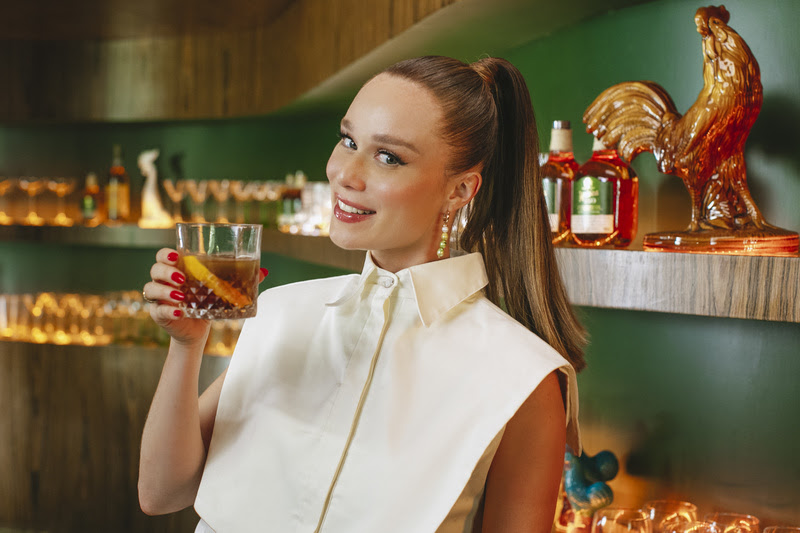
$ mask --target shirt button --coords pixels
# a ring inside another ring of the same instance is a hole
[[[379,280],[380,285],[386,288],[391,288],[394,284],[394,280],[390,278],[383,278]]]

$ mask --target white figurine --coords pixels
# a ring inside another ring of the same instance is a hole
[[[163,208],[160,197],[158,188],[157,171],[154,163],[159,155],[159,149],[153,149],[142,152],[138,158],[138,166],[145,180],[142,192],[142,216],[138,223],[139,227],[146,228],[168,228],[173,226],[174,222],[172,218]]]

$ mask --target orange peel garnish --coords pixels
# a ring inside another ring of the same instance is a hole
[[[249,297],[236,290],[232,285],[214,274],[194,256],[184,256],[183,263],[187,273],[202,283],[216,294],[220,298],[237,307],[244,307],[249,305],[253,302]]]

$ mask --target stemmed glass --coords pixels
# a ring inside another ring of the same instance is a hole
[[[8,203],[6,199],[10,194],[16,184],[17,180],[13,178],[0,176],[0,225],[9,225],[13,224],[13,218],[10,216],[9,211]]]
[[[275,228],[277,224],[277,219],[281,209],[280,204],[282,197],[284,187],[284,183],[273,181],[265,181],[257,184],[253,193],[253,197],[258,203],[256,207],[256,222],[262,223],[265,228]]]
[[[215,221],[218,223],[228,223],[230,222],[227,211],[227,204],[230,197],[230,181],[226,179],[221,180],[209,180],[208,184],[208,188],[217,204],[217,212]]]
[[[52,222],[53,225],[67,227],[74,225],[74,220],[69,217],[66,213],[65,201],[65,197],[75,189],[76,185],[76,181],[74,179],[59,177],[48,180],[47,185],[48,189],[56,194],[57,198],[57,213]]]
[[[35,197],[46,187],[47,182],[44,178],[26,177],[20,177],[18,180],[18,185],[21,190],[27,194],[28,198],[28,212],[26,216],[23,220],[25,224],[33,226],[43,226],[45,221],[37,212]]]
[[[257,186],[257,182],[245,182],[240,180],[236,180],[230,182],[230,191],[235,201],[235,223],[245,223],[246,215],[245,209],[247,205],[253,198]]]
[[[166,193],[172,203],[172,217],[175,222],[183,222],[182,209],[182,203],[186,195],[186,189],[184,180],[177,180],[173,183],[172,179],[164,179],[162,182]]]
[[[653,524],[653,529],[654,533],[673,533],[678,525],[684,523],[688,523],[697,520],[697,507],[693,504],[689,502],[672,500],[655,500],[644,503],[643,509]]]
[[[756,517],[751,515],[732,513],[716,512],[705,515],[705,521],[709,522],[717,526],[719,533],[758,533],[760,530],[760,520]]]
[[[185,188],[192,202],[191,219],[194,222],[205,222],[204,209],[204,205],[207,197],[208,187],[208,182],[195,180],[185,180]]]
[[[653,533],[652,524],[644,511],[637,509],[608,508],[598,510],[595,514],[592,523],[591,533]]]

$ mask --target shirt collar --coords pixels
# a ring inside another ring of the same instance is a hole
[[[403,290],[410,290],[413,294],[421,321],[427,327],[458,304],[480,291],[489,283],[481,253],[472,253],[416,265],[393,274],[378,267],[371,258],[371,254],[367,253],[364,266],[360,276],[347,285],[336,300],[326,305],[338,306],[355,296],[364,294],[364,288],[382,279],[393,278]]]

